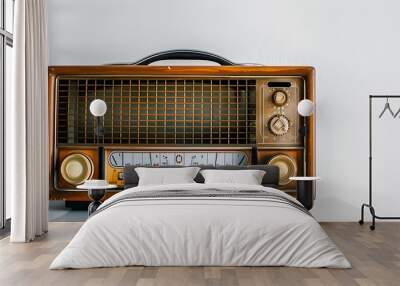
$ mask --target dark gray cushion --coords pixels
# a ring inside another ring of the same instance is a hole
[[[244,170],[249,169],[262,170],[266,172],[262,180],[262,185],[265,186],[277,188],[279,181],[279,168],[275,166],[263,165],[249,165],[244,167],[238,166],[216,166],[218,167],[210,166],[197,166],[203,169],[207,169],[230,170]],[[129,165],[124,167],[124,184],[125,182],[124,188],[129,188],[134,187],[138,185],[139,179],[138,175],[135,170],[135,168],[140,166],[131,166]],[[200,183],[204,183],[204,178],[199,172],[194,179],[195,182]],[[153,168],[178,168],[185,166],[159,166]],[[154,167],[150,167],[148,168],[152,168]]]
[[[267,186],[272,185],[272,186],[277,187],[279,183],[279,167],[270,165],[248,165],[247,167],[248,169],[263,170],[266,172],[262,180],[262,184],[263,186]]]

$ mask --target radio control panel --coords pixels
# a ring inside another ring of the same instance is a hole
[[[257,98],[257,143],[262,145],[271,146],[277,145],[282,146],[298,146],[302,145],[302,141],[299,135],[299,131],[301,119],[297,111],[297,103],[304,98],[304,80],[299,77],[281,77],[279,78],[272,78],[259,81],[259,85],[260,91]]]

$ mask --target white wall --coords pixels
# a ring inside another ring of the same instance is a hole
[[[192,1],[178,0],[163,1],[97,0],[49,0],[49,36],[50,64],[55,65],[72,65],[99,64],[124,61],[133,61],[157,51],[180,48],[189,48],[210,51],[237,62],[254,62],[269,65],[313,65],[317,71],[317,172],[323,179],[318,185],[317,201],[313,212],[319,220],[358,220],[360,203],[367,200],[368,188],[368,95],[372,93],[400,93],[399,81],[400,75],[400,32],[399,1],[347,0],[326,1],[314,0],[249,0],[245,1],[213,0]],[[399,215],[400,191],[391,193],[391,197],[385,196],[385,190],[378,190],[375,195],[379,200],[378,211],[387,215]],[[395,138],[392,143],[400,140],[399,124],[393,126],[391,133]],[[395,162],[383,166],[395,170]],[[397,194],[398,201],[392,201]]]

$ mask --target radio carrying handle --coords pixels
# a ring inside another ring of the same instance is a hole
[[[202,60],[211,61],[219,64],[222,66],[227,66],[238,65],[233,62],[227,59],[212,53],[196,50],[176,49],[178,50],[170,50],[153,54],[139,60],[131,64],[134,65],[148,65],[152,63],[157,61],[168,60]]]

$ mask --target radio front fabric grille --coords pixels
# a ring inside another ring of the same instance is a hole
[[[57,143],[62,144],[87,144],[96,143],[95,130],[95,118],[90,114],[89,107],[91,101],[97,98],[102,99],[107,103],[107,112],[101,121],[104,131],[103,144],[251,144],[255,143],[256,97],[256,80],[250,79],[140,79],[128,78],[124,79],[106,78],[70,78],[60,77],[57,83]]]

